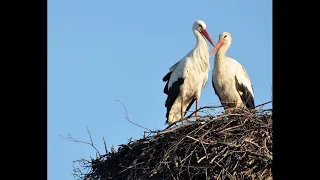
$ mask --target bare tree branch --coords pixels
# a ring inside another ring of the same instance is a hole
[[[87,131],[89,135],[90,141],[90,143],[88,142],[83,141],[79,140],[76,139],[71,136],[72,135],[68,133],[67,136],[68,137],[64,137],[60,135],[59,135],[60,137],[69,141],[80,143],[87,144],[93,147],[99,155],[100,157],[101,155],[97,148],[94,146],[90,132],[87,126]]]
[[[114,100],[120,103],[123,107],[125,110],[126,114],[125,119],[129,121],[131,123],[139,127],[149,131],[152,132],[156,132],[154,131],[149,129],[138,124],[133,122],[129,119],[127,110],[125,106],[121,101],[117,100]]]

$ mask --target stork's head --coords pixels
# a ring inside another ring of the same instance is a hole
[[[216,52],[221,46],[225,44],[226,45],[229,47],[231,43],[232,39],[231,34],[227,32],[224,32],[219,35],[219,40],[218,42],[210,54],[210,56]]]
[[[194,22],[192,27],[193,31],[196,31],[203,35],[214,47],[214,43],[213,43],[211,38],[206,29],[206,25],[202,20],[198,20]]]
[[[220,34],[219,37],[219,43],[220,41],[224,44],[230,44],[232,39],[231,36],[231,34],[227,32],[224,32]]]

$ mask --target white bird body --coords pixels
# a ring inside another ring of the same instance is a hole
[[[209,55],[208,50],[203,54],[198,50],[202,48],[195,48],[186,56],[181,60],[180,60],[175,69],[172,73],[168,85],[168,89],[172,87],[173,83],[178,82],[178,79],[182,77],[184,81],[180,86],[180,93],[173,104],[169,113],[168,122],[175,122],[181,120],[181,101],[183,96],[184,101],[182,109],[186,112],[187,107],[191,102],[195,98],[200,98],[200,94],[206,83],[208,79],[208,73],[210,68],[210,64],[205,62],[209,60]],[[199,60],[195,60],[198,53]]]
[[[166,123],[171,124],[180,121],[192,105],[195,100],[197,101],[200,99],[201,91],[205,86],[208,79],[208,74],[210,69],[209,56],[208,46],[202,34],[197,30],[199,23],[204,31],[206,26],[203,21],[198,20],[194,23],[193,27],[193,31],[198,41],[196,46],[183,58],[172,66],[170,67],[169,71],[163,79],[163,81],[167,81],[164,91],[168,96],[166,101],[167,113],[166,115],[167,119]]]
[[[254,102],[254,91],[251,82],[247,73],[243,66],[239,62],[232,58],[226,56],[226,52],[229,47],[231,43],[231,35],[226,32],[220,34],[219,42],[214,49],[211,54],[213,54],[215,50],[219,49],[215,55],[214,64],[214,68],[212,72],[212,84],[215,92],[219,98],[222,104],[226,109],[226,106],[231,107],[242,107],[253,108],[255,107]]]

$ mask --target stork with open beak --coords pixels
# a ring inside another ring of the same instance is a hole
[[[167,107],[166,119],[167,117],[166,123],[170,125],[171,124],[176,122],[183,121],[184,116],[196,100],[196,110],[198,110],[198,103],[202,89],[205,87],[207,81],[210,68],[208,46],[205,37],[214,47],[214,44],[208,33],[206,29],[206,25],[202,20],[198,20],[193,23],[192,30],[197,40],[197,43],[194,49],[193,49],[184,57],[179,61],[169,68],[169,72],[163,77],[163,81],[167,83],[166,84],[164,89],[164,93],[168,95],[165,104],[166,109]],[[196,112],[196,119],[198,119],[198,112]]]
[[[234,59],[225,55],[231,43],[232,39],[230,33],[226,32],[222,32],[219,37],[219,41],[214,48],[210,54],[210,56],[216,52],[214,60],[214,68],[212,72],[212,83],[215,93],[218,97],[224,109],[233,108],[246,107],[251,109],[255,109],[254,96],[254,91],[248,75],[246,71],[242,65]]]

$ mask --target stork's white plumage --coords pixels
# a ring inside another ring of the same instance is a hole
[[[166,119],[167,117],[166,123],[170,125],[171,124],[182,120],[184,116],[191,106],[196,100],[196,110],[198,109],[198,102],[202,90],[205,86],[208,78],[208,74],[210,67],[208,46],[205,37],[214,47],[214,45],[209,35],[206,30],[206,25],[202,20],[198,20],[193,23],[192,29],[197,41],[195,48],[190,51],[186,56],[176,63],[170,68],[168,73],[163,77],[163,81],[167,82],[164,89],[164,93],[168,95],[165,104],[167,108]],[[196,112],[196,117],[198,117],[198,113]]]
[[[222,32],[219,37],[219,41],[214,48],[210,54],[210,56],[217,51],[215,55],[214,62],[214,68],[212,74],[212,84],[215,92],[225,109],[228,107],[232,108],[245,107],[253,109],[255,108],[254,97],[254,91],[248,75],[246,71],[242,65],[234,59],[226,56],[226,52],[231,44],[232,39],[230,33],[226,32]]]

